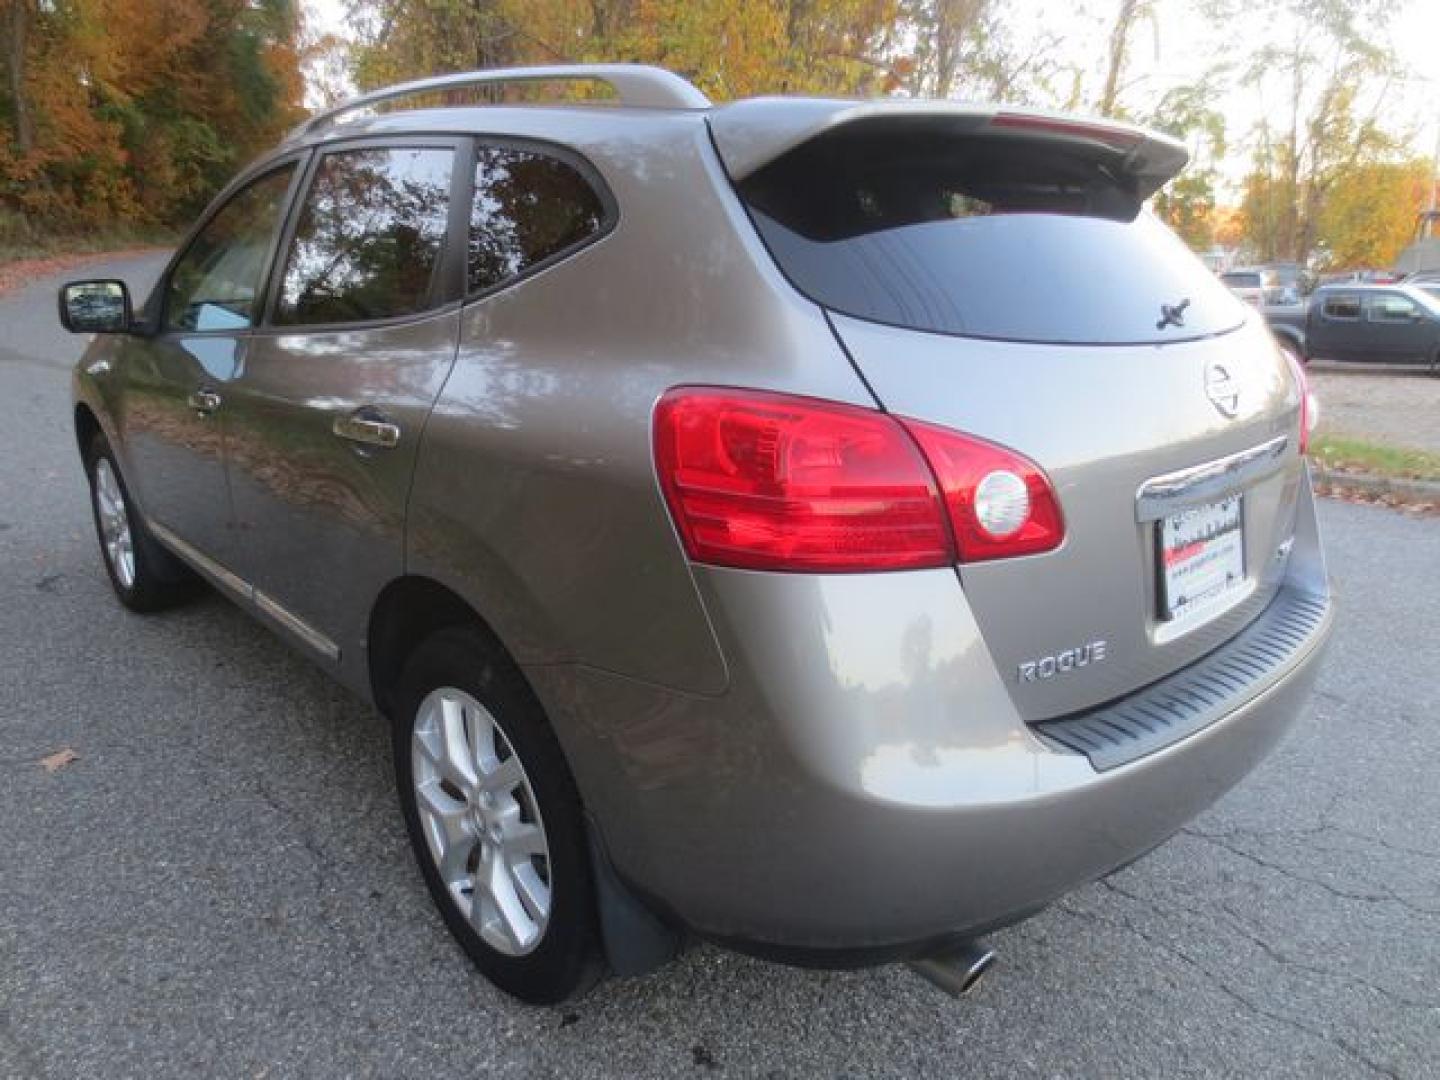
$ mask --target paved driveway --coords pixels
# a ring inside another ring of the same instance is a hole
[[[576,1006],[554,1010],[519,1007],[484,984],[450,942],[413,869],[397,814],[382,722],[218,597],[158,618],[129,617],[112,601],[97,558],[70,430],[65,371],[80,343],[55,331],[51,281],[0,300],[0,1077],[388,1076],[491,1077],[850,1076],[1337,1077],[1440,1076],[1440,525],[1376,509],[1329,503],[1321,509],[1344,608],[1318,693],[1294,737],[1246,784],[1144,862],[993,939],[1003,963],[971,1000],[955,1004],[901,968],[821,974],[775,967],[703,946],[646,980],[611,981]],[[52,776],[37,761],[67,746],[80,758]],[[154,260],[114,268],[143,276]]]
[[[1440,378],[1415,370],[1392,367],[1382,371],[1369,371],[1356,366],[1326,365],[1316,362],[1309,367],[1310,380],[1321,405],[1321,431],[1355,437],[1370,442],[1440,453]]]

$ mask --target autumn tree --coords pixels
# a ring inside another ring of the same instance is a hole
[[[1343,173],[1333,184],[1321,213],[1317,233],[1328,267],[1389,267],[1411,239],[1418,213],[1427,205],[1432,167],[1428,160],[1366,163]]]
[[[33,231],[139,224],[172,226],[185,222],[246,159],[271,142],[296,118],[302,90],[296,45],[299,19],[293,0],[8,0],[5,8],[7,77],[0,95],[0,114],[10,121],[0,147],[0,207]]]
[[[1153,197],[1154,210],[1192,247],[1198,250],[1210,247],[1215,239],[1216,188],[1219,182],[1219,166],[1226,152],[1226,129],[1224,117],[1216,106],[1220,74],[1216,73],[1195,83],[1175,87],[1165,93],[1144,122],[1186,143],[1192,153],[1188,167]]]
[[[350,9],[359,39],[352,61],[357,83],[363,87],[429,74],[508,64],[613,61],[660,64],[688,77],[717,100],[763,93],[872,93],[888,89],[893,75],[882,48],[898,14],[898,0],[708,0],[700,4],[690,0],[353,0]]]

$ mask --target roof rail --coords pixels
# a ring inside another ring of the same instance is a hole
[[[654,66],[616,63],[606,64],[538,66],[480,70],[434,76],[385,87],[360,95],[310,117],[290,132],[287,141],[292,141],[333,122],[342,115],[388,101],[434,91],[535,81],[599,81],[611,85],[623,106],[675,109],[705,109],[711,106],[710,100],[690,82],[667,70]]]

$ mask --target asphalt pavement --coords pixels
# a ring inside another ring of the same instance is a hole
[[[1341,605],[1336,635],[1311,706],[1288,742],[1241,787],[1151,857],[992,940],[1002,962],[971,998],[954,1003],[901,967],[827,974],[783,968],[701,946],[649,978],[609,981],[582,1002],[554,1010],[519,1006],[488,986],[451,942],[424,891],[401,830],[383,722],[224,600],[211,595],[165,616],[129,616],[112,598],[98,558],[71,429],[67,371],[84,344],[55,326],[54,279],[0,297],[0,1077],[388,1076],[501,1077],[695,1076],[1440,1077],[1440,520],[1330,502],[1320,510]],[[146,280],[156,258],[84,269]],[[40,760],[68,748],[78,757],[52,774]]]

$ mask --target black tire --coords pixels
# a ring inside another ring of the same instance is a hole
[[[193,573],[150,534],[136,510],[113,452],[103,433],[97,433],[90,442],[84,460],[90,491],[91,509],[102,561],[114,592],[125,607],[139,613],[156,612],[173,606],[193,596],[196,583]],[[103,461],[108,467],[118,489],[130,535],[133,560],[133,579],[125,581],[107,551],[106,537],[97,489],[97,475]]]
[[[397,785],[406,828],[427,887],[448,928],[484,975],[508,994],[531,1004],[553,1004],[585,994],[603,973],[593,886],[581,801],[560,747],[532,690],[516,666],[479,629],[459,627],[441,630],[418,645],[403,667],[391,717]],[[508,955],[493,947],[472,927],[442,879],[423,830],[415,793],[413,736],[422,705],[432,692],[444,688],[459,690],[487,709],[520,763],[534,795],[548,845],[547,872],[552,907],[538,943],[524,955]]]

